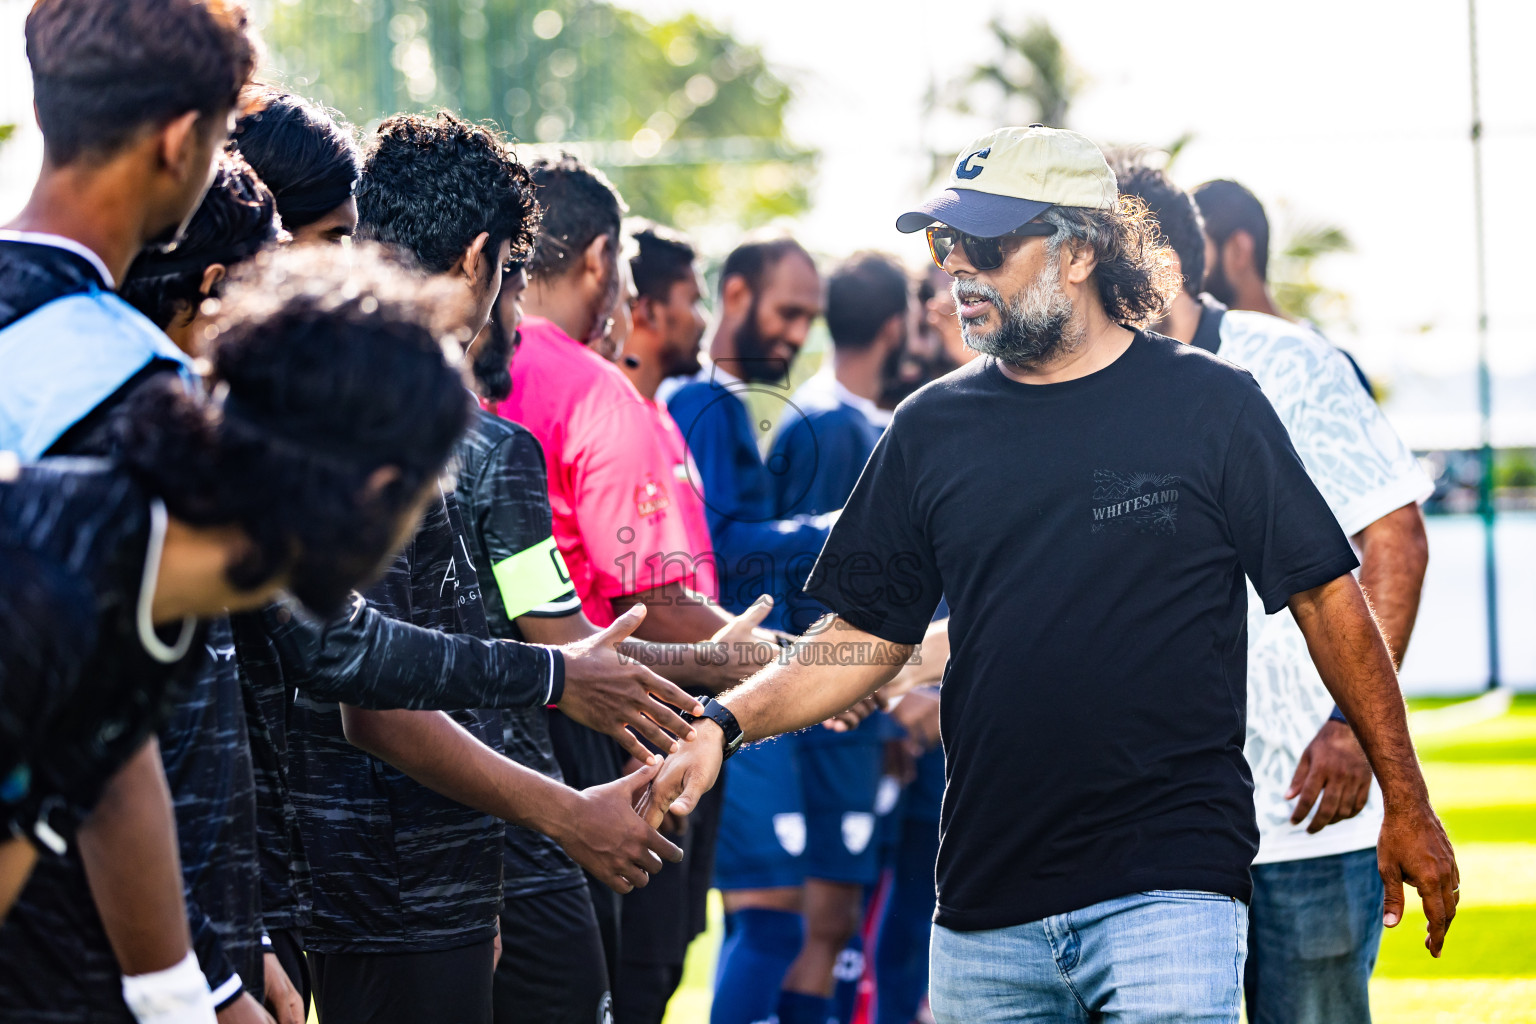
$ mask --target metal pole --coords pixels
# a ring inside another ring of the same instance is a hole
[[[1484,579],[1489,671],[1488,689],[1500,686],[1499,626],[1493,485],[1493,453],[1491,433],[1491,380],[1488,362],[1488,326],[1482,149],[1482,124],[1480,110],[1479,69],[1477,43],[1476,0],[1468,0],[1472,118],[1471,135],[1474,180],[1473,184],[1477,304],[1478,386],[1480,429],[1480,473],[1478,511],[1483,522],[1484,544]]]

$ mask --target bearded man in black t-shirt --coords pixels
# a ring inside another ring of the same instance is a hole
[[[1427,946],[1437,956],[1457,900],[1456,864],[1414,756],[1391,657],[1352,572],[1357,560],[1269,403],[1248,373],[1203,352],[1142,330],[1178,287],[1178,276],[1142,205],[1117,198],[1115,177],[1086,137],[1038,125],[998,130],[974,142],[955,163],[945,193],[897,221],[901,231],[926,230],[934,261],[951,273],[966,344],[986,356],[921,389],[899,406],[823,550],[806,590],[836,614],[801,640],[787,660],[707,705],[694,739],[670,759],[651,790],[649,816],[690,809],[736,745],[812,724],[880,689],[919,643],[941,596],[949,602],[952,653],[943,679],[941,719],[946,759],[931,997],[937,1021],[1006,1020],[1237,1021],[1246,943],[1249,865],[1257,846],[1251,779],[1244,759],[1246,574],[1270,612],[1290,606],[1325,683],[1362,740],[1389,807],[1378,848],[1388,927],[1402,919],[1404,880],[1419,888],[1429,923]]]

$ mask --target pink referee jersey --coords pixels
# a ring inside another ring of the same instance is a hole
[[[716,575],[702,499],[690,479],[688,453],[680,431],[663,408],[642,398],[622,372],[545,318],[529,316],[520,324],[521,344],[512,362],[513,391],[495,411],[529,429],[541,441],[546,459],[554,535],[588,619],[601,627],[613,622],[612,598],[677,583],[716,597]]]

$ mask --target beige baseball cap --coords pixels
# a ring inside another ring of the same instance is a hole
[[[1012,232],[1053,205],[1109,210],[1117,202],[1117,180],[1094,142],[1077,132],[1035,124],[1024,127],[1004,127],[981,137],[964,149],[951,170],[944,191],[917,209],[900,215],[896,225],[900,232],[916,232],[938,222],[980,237],[994,237]]]

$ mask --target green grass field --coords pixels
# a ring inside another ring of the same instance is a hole
[[[1415,702],[1414,728],[1432,797],[1456,847],[1462,880],[1462,902],[1441,959],[1432,959],[1424,949],[1425,920],[1411,896],[1405,921],[1385,935],[1372,990],[1374,1019],[1387,1024],[1507,1024],[1536,1021],[1536,697],[1521,697],[1503,716],[1450,728],[1416,712],[1446,705],[1443,701]],[[719,938],[718,906],[709,932],[694,942],[683,986],[669,1009],[667,1024],[704,1024],[708,1018],[711,979]]]

